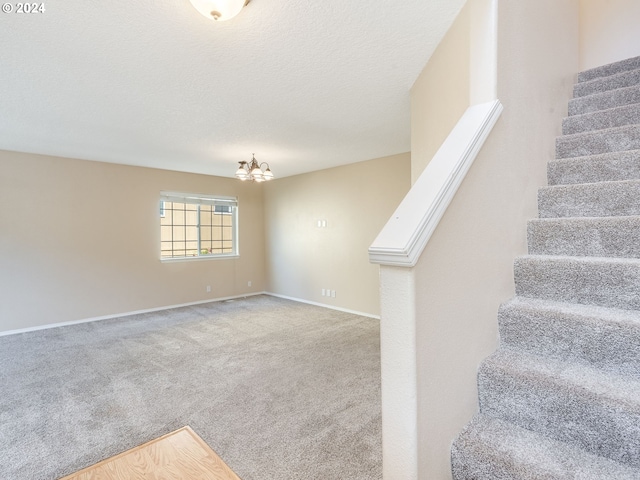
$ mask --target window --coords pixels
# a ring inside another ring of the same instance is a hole
[[[170,193],[161,193],[160,209],[161,249],[161,259],[233,256],[237,254],[237,200],[233,198]]]

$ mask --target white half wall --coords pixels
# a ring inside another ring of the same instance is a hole
[[[496,2],[470,0],[445,38],[412,89],[412,188],[422,188],[422,174],[428,174],[426,153],[434,148],[434,142],[470,95],[455,81],[442,81],[472,69],[460,65],[460,59],[468,57],[470,31],[497,33],[497,56],[492,59],[495,70],[497,97],[505,108],[414,267],[381,264],[381,333],[383,417],[383,467],[385,480],[443,480],[451,478],[450,449],[454,438],[478,410],[477,371],[480,362],[497,348],[497,312],[499,305],[514,295],[513,260],[526,252],[526,222],[537,215],[536,201],[538,188],[546,184],[546,163],[554,157],[556,136],[560,133],[578,66],[578,0],[504,0]],[[497,18],[497,28],[474,29],[470,16],[474,7],[493,8],[491,18]],[[490,89],[480,88],[473,95],[480,99]],[[440,102],[438,96],[457,98],[451,102]],[[415,429],[409,420],[416,415]]]
[[[560,134],[561,120],[565,115],[578,65],[578,0],[524,0],[512,1],[498,1],[498,44],[497,79],[498,97],[505,109],[414,268],[416,296],[416,314],[419,479],[451,479],[450,446],[456,435],[478,410],[477,371],[480,361],[497,348],[497,311],[500,304],[514,295],[513,262],[517,255],[526,253],[526,221],[537,216],[537,189],[546,184],[546,163],[554,157],[555,137]]]

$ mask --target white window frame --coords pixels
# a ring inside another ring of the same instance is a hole
[[[225,259],[239,257],[238,212],[238,201],[236,197],[219,196],[215,195],[194,194],[175,192],[160,192],[160,218],[165,217],[166,211],[164,208],[164,202],[168,202],[183,203],[193,205],[198,205],[198,240],[197,255],[191,256],[182,256],[162,257],[162,234],[160,234],[160,251],[159,253],[161,262],[193,261],[217,259]],[[201,251],[200,239],[201,235],[200,228],[200,221],[199,206],[201,205],[224,206],[231,207],[231,212],[222,214],[232,216],[232,252],[228,253],[222,253],[202,254]]]

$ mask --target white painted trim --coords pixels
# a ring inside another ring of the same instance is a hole
[[[161,263],[177,263],[182,262],[201,261],[220,260],[235,259],[240,258],[240,254],[219,254],[217,255],[206,255],[187,257],[165,257],[159,259]]]
[[[384,265],[380,267],[381,316],[380,329],[382,434],[383,480],[417,480],[422,477],[418,475],[420,451],[420,432],[422,427],[419,423],[418,381],[419,377],[416,302],[416,282],[414,269],[393,267]]]
[[[264,294],[276,297],[303,303],[348,313],[366,317],[374,319],[380,320],[380,316],[344,308],[338,307],[331,305],[316,302],[289,296],[274,293],[270,292],[264,292]]]
[[[183,307],[223,301],[260,295],[267,295],[327,308],[380,320],[380,316],[373,315],[368,313],[361,312],[305,300],[264,291],[252,293],[218,298],[172,305],[148,309],[134,311],[108,315],[52,324],[47,324],[38,326],[0,332],[0,337],[16,334],[25,333],[59,327],[125,317],[140,314],[149,313]]]
[[[371,263],[395,266],[414,267],[421,254],[482,146],[502,112],[503,108],[499,100],[494,101],[474,106],[468,108],[382,230],[369,248],[369,258]]]
[[[235,299],[267,294],[265,291],[232,296],[224,297],[180,304],[141,310],[90,318],[52,324],[48,324],[21,329],[5,331],[0,332],[0,337],[10,335],[48,329],[53,328],[93,322],[98,321],[125,317],[140,314],[149,313],[177,308]]]

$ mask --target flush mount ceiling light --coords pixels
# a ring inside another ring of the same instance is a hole
[[[235,17],[250,0],[190,0],[193,6],[205,17],[218,21],[225,21]]]
[[[274,177],[267,162],[258,163],[253,153],[251,162],[241,161],[239,163],[240,165],[235,174],[237,178],[243,181],[250,180],[260,182],[272,180]],[[266,165],[266,170],[262,170],[262,165]]]

